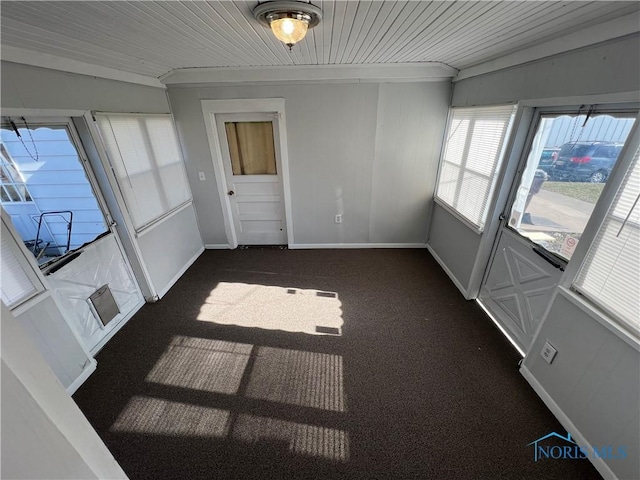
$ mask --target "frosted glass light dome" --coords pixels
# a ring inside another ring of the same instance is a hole
[[[291,49],[294,45],[302,40],[305,36],[308,30],[318,25],[322,17],[322,13],[320,9],[314,5],[297,1],[276,0],[258,4],[253,11],[254,17],[261,23],[271,29],[274,35]]]
[[[301,20],[294,18],[282,18],[271,21],[270,26],[275,36],[281,41],[291,48],[295,44],[302,40],[305,36],[308,30],[308,20]]]

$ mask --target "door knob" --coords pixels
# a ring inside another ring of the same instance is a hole
[[[229,190],[228,193],[229,196],[232,196],[236,193],[232,190]]]

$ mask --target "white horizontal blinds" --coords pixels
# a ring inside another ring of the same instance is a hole
[[[436,196],[481,230],[484,226],[487,206],[494,188],[496,176],[502,159],[505,140],[509,131],[515,110],[515,106],[498,106],[500,107],[452,108],[441,164]]]
[[[626,327],[640,337],[640,170],[640,149],[636,152],[629,171],[588,253],[574,284],[574,288],[610,313]]]
[[[179,206],[190,200],[190,191],[184,169],[171,117],[160,115],[110,115],[97,115],[97,123],[127,207],[135,227],[138,230]]]
[[[7,306],[11,308],[32,295],[37,292],[37,288],[32,281],[20,262],[16,253],[12,245],[13,242],[9,234],[4,231],[1,240],[1,259],[0,280],[2,300]]]

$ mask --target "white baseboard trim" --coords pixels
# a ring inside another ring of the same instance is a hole
[[[204,247],[206,249],[231,249],[231,248],[229,244],[205,244]]]
[[[527,368],[523,365],[520,369],[520,372],[549,409],[566,430],[567,432],[571,434],[575,441],[579,446],[587,449],[588,451],[593,452],[592,446],[580,432],[569,418]],[[594,458],[591,454],[588,459],[605,479],[616,479],[618,478],[602,458],[598,457]]]
[[[81,386],[96,369],[97,363],[95,359],[91,358],[88,364],[84,368],[80,375],[65,389],[69,395],[73,395],[77,389]]]
[[[158,292],[158,298],[161,299],[179,279],[193,263],[197,260],[200,255],[204,252],[205,248],[206,247],[202,246],[198,250],[194,256],[189,260],[186,263],[168,283],[162,290]]]
[[[444,262],[437,254],[430,245],[427,244],[426,247],[429,252],[449,277],[457,288],[458,288],[463,295],[465,299],[470,300],[467,291],[453,274],[449,268],[448,268]]]
[[[428,246],[423,243],[328,243],[326,244],[292,244],[288,245],[288,249],[370,249],[383,248],[388,249],[411,248],[425,248]]]

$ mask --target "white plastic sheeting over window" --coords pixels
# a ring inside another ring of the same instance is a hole
[[[635,154],[632,164],[588,254],[573,286],[577,290],[610,313],[625,327],[640,338],[640,294],[638,281],[640,276],[640,149]]]
[[[115,238],[110,235],[85,248],[79,257],[47,277],[52,291],[69,322],[83,340],[89,350],[94,350],[113,328],[114,328],[143,302],[142,296],[124,261]],[[92,311],[88,298],[102,285],[108,285],[120,312],[111,322],[104,326]]]
[[[145,115],[101,114],[96,116],[96,121],[120,189],[135,228],[138,232],[151,223],[191,200],[191,195],[171,115]]]
[[[515,106],[497,106],[499,107],[455,108],[451,109],[436,191],[436,198],[450,207],[480,230],[484,227],[487,207],[495,186],[495,182],[503,156],[504,146],[515,112]]]

